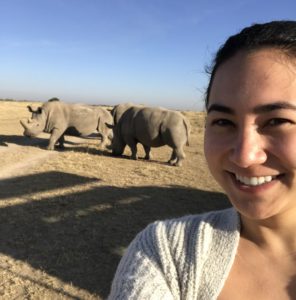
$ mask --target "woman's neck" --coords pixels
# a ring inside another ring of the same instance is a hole
[[[296,222],[295,213],[287,212],[287,213],[278,215],[267,219],[261,220],[255,220],[247,218],[248,217],[241,216],[241,236],[246,239],[253,243],[263,250],[270,252],[276,255],[291,255],[296,256]]]

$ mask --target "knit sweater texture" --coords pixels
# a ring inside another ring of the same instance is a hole
[[[181,218],[155,222],[149,225],[133,240],[119,264],[114,278],[108,300],[131,300],[135,299],[140,300],[175,300],[180,299],[185,300],[206,300],[217,299],[227,278],[234,260],[238,245],[240,233],[240,219],[238,213],[231,208],[223,210],[197,215],[186,216]]]

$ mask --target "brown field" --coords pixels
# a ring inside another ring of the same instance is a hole
[[[109,292],[111,281],[121,256],[133,237],[149,223],[155,220],[225,208],[229,205],[223,194],[208,172],[203,155],[203,114],[196,112],[184,112],[190,121],[192,126],[191,143],[185,150],[187,156],[182,167],[172,167],[166,163],[170,155],[170,149],[166,147],[152,149],[153,160],[149,162],[141,159],[135,161],[128,158],[130,151],[126,149],[125,156],[120,158],[111,157],[109,152],[100,149],[97,140],[91,139],[66,138],[66,149],[62,151],[48,151],[43,148],[47,145],[48,134],[42,134],[33,140],[23,136],[19,120],[30,115],[27,109],[28,102],[10,102],[0,101],[0,223],[0,299],[105,299]],[[139,157],[145,154],[139,144]]]

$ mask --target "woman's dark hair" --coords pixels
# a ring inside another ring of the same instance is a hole
[[[210,76],[210,78],[205,97],[205,105],[208,106],[209,95],[215,73],[220,65],[232,57],[241,50],[250,51],[257,50],[261,48],[275,48],[281,50],[289,56],[293,56],[296,57],[296,21],[272,21],[272,22],[260,24],[255,24],[249,27],[244,28],[241,32],[228,38],[224,44],[219,48],[213,61],[211,67],[207,68],[207,72]]]

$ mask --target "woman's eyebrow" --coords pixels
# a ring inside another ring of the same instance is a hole
[[[210,113],[212,111],[222,112],[224,113],[233,114],[235,113],[233,109],[227,106],[218,104],[214,104],[210,105],[207,109],[207,113]]]
[[[282,101],[278,101],[278,102],[271,103],[257,106],[253,109],[254,114],[258,114],[270,112],[276,110],[280,110],[285,109],[292,110],[296,111],[296,105],[292,104],[289,102]],[[230,114],[235,114],[235,110],[227,106],[219,104],[213,104],[208,107],[207,112],[208,113],[215,111]]]
[[[260,105],[256,107],[255,107],[253,111],[257,114],[270,112],[276,110],[288,109],[289,110],[296,110],[296,105],[291,104],[290,102],[280,101],[279,102],[269,103],[271,104]]]

